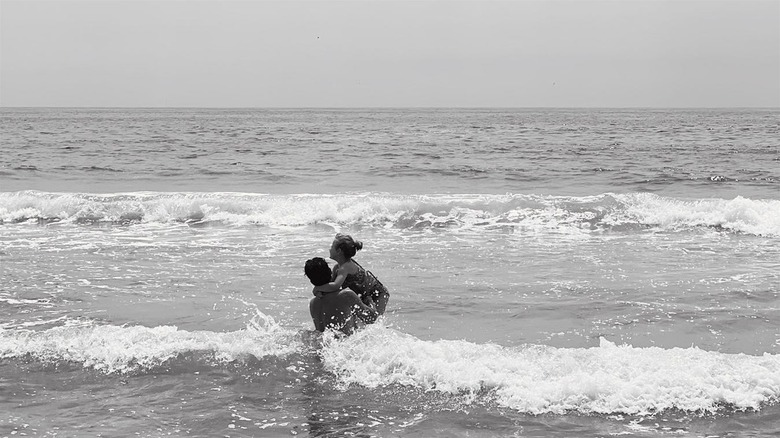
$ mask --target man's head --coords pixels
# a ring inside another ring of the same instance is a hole
[[[313,285],[317,286],[329,283],[331,279],[331,270],[324,258],[316,257],[306,261],[305,266],[305,273]]]

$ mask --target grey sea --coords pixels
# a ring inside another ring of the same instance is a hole
[[[2,109],[0,122],[0,436],[365,437],[609,437],[778,437],[780,433],[780,115],[778,109],[690,110],[625,109]],[[316,333],[307,311],[312,287],[302,273],[305,259],[326,254],[336,232],[348,233],[365,244],[355,259],[379,277],[391,293],[388,311],[379,321],[346,338]]]

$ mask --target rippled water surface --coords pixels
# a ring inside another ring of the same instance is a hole
[[[0,114],[0,410],[0,436],[478,436],[774,436],[780,433],[780,221],[778,111],[766,110],[250,110],[1,109]],[[365,244],[355,258],[375,273],[391,291],[387,315],[349,338],[315,334],[307,311],[312,288],[303,274],[303,262],[313,256],[326,257],[335,232],[348,232]]]

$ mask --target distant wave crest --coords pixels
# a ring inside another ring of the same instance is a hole
[[[525,232],[552,231],[614,231],[638,229],[677,231],[704,227],[762,236],[780,236],[780,200],[761,200],[744,198],[683,200],[644,193],[613,194],[579,197],[518,194],[496,195],[403,195],[380,193],[310,194],[279,195],[239,193],[172,193],[150,192],[110,194],[57,193],[24,191],[0,193],[0,224],[29,222],[89,224],[98,223],[158,223],[219,224],[231,226],[261,226],[280,227],[325,224],[341,226],[357,225],[409,229],[425,229],[448,228],[474,230],[505,230]]]

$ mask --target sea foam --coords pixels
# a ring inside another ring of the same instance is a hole
[[[284,329],[272,321],[268,324],[251,324],[245,329],[230,332],[190,331],[182,330],[174,326],[160,326],[154,327],[101,325],[89,322],[68,321],[63,325],[41,331],[0,329],[0,359],[8,359],[29,357],[43,363],[71,363],[108,374],[142,372],[156,369],[183,355],[198,353],[217,363],[229,362],[252,356],[259,358],[270,356],[283,357],[302,350],[303,345],[296,331]]]
[[[221,224],[229,226],[253,226],[292,227],[316,224],[347,225],[424,229],[449,228],[479,231],[503,230],[530,231],[576,231],[581,232],[643,229],[669,231],[709,228],[762,236],[780,236],[780,200],[760,200],[737,197],[733,199],[703,199],[685,200],[643,193],[609,194],[580,197],[519,194],[495,195],[402,195],[381,193],[307,194],[280,195],[241,193],[169,193],[153,192],[109,194],[56,193],[25,191],[0,194],[0,224],[35,221],[82,224],[97,223],[157,223],[180,222],[192,224]]]
[[[398,385],[411,389],[452,395],[465,404],[489,402],[529,414],[578,412],[588,414],[621,414],[646,415],[672,409],[700,413],[714,413],[725,409],[757,410],[780,399],[780,355],[766,354],[759,356],[720,353],[693,348],[640,348],[612,343],[602,338],[599,346],[588,348],[560,348],[538,345],[511,348],[489,343],[482,344],[459,340],[426,341],[379,324],[369,326],[348,338],[325,335],[320,346],[313,350],[299,330],[285,328],[272,321],[231,332],[187,331],[171,326],[119,326],[71,321],[60,326],[41,331],[0,329],[0,360],[22,359],[54,364],[67,363],[109,374],[145,373],[174,366],[186,356],[199,355],[202,367],[269,357],[284,359],[293,354],[320,354],[325,371],[333,374],[342,391],[354,384],[371,389]]]
[[[372,388],[397,384],[464,396],[464,400],[489,400],[509,408],[530,414],[577,412],[605,414],[620,413],[642,415],[673,409],[703,413],[709,413],[727,408],[741,410],[758,409],[764,404],[777,402],[780,397],[780,355],[751,356],[742,354],[726,354],[693,348],[638,348],[626,345],[618,346],[602,338],[597,348],[558,348],[536,345],[519,348],[508,348],[492,344],[479,344],[456,340],[425,341],[390,329],[371,327],[346,340],[327,343],[323,355],[326,367],[338,376],[345,386],[355,384]]]

